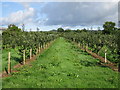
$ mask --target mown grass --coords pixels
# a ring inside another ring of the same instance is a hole
[[[118,73],[113,71],[110,69],[106,67],[102,67],[97,65],[99,61],[99,60],[94,58],[85,52],[84,52],[80,50],[76,47],[70,43],[69,43],[63,38],[58,38],[49,49],[44,51],[37,59],[37,60],[31,63],[31,65],[27,65],[17,70],[21,71],[20,72],[12,73],[12,75],[14,76],[10,77],[3,78],[3,88],[117,88],[118,86]]]
[[[20,59],[21,59],[19,54],[18,53],[18,48],[14,49],[10,48],[11,49],[6,49],[2,50],[2,71],[4,71],[6,67],[7,70],[8,58],[8,52],[10,52],[11,56],[11,67],[15,66],[14,65],[19,63]]]

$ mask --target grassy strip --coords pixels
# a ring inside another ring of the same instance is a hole
[[[10,77],[3,78],[3,88],[46,88],[114,88],[118,87],[118,73],[113,71],[110,69],[106,67],[102,67],[97,65],[97,64],[99,61],[99,60],[94,58],[85,52],[84,52],[80,50],[70,43],[66,42],[64,38],[59,38],[54,42],[52,46],[39,56],[37,60],[30,65],[27,65],[19,69],[20,71],[21,72],[13,73],[11,74],[14,76]]]
[[[14,49],[6,49],[2,50],[2,71],[4,71],[6,67],[7,70],[8,58],[8,52],[11,52],[11,67],[12,67],[17,64],[19,63],[20,59],[20,55],[18,53],[18,48]]]

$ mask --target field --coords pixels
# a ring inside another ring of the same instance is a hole
[[[18,63],[20,59],[20,55],[18,53],[18,48],[14,49],[10,48],[11,49],[6,49],[2,50],[2,54],[3,52],[2,57],[2,71],[4,71],[6,67],[7,70],[8,57],[8,52],[11,52],[12,57],[11,58],[12,63],[10,64],[12,64],[11,67],[12,67],[17,64],[18,64]]]
[[[37,58],[36,60],[32,62],[28,65],[25,65],[24,67],[16,69],[18,72],[10,73],[13,75],[10,77],[5,77],[4,76],[2,86],[3,84],[3,88],[117,88],[118,86],[118,72],[116,72],[107,67],[102,67],[104,66],[99,65],[99,60],[92,57],[92,56],[85,52],[81,50],[73,44],[69,42],[65,39],[61,37],[57,39],[56,39],[53,44],[38,57]],[[15,56],[19,57],[17,54]]]
[[[78,90],[79,88],[84,90],[89,89],[113,89],[118,90],[120,85],[119,86],[120,64],[120,20],[118,20],[118,12],[120,7],[118,0],[113,0],[110,2],[89,2],[89,0],[81,2],[72,2],[70,1],[66,2],[62,1],[58,2],[49,2],[49,0],[44,1],[38,0],[28,0],[28,2],[13,0],[9,0],[9,2],[2,0],[1,5],[2,9],[0,10],[4,14],[0,18],[1,23],[0,24],[0,53],[1,57],[0,68],[0,88],[7,89],[36,89],[36,88],[40,89],[45,88],[49,89],[50,88],[57,89],[61,88],[68,89],[74,88],[74,89]]]

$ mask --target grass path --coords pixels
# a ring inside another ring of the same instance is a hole
[[[17,70],[20,70],[20,72],[12,73],[12,75],[14,76],[10,77],[3,78],[3,88],[46,88],[116,88],[118,83],[118,77],[117,79],[118,73],[113,71],[110,69],[106,67],[101,67],[96,64],[100,61],[96,59],[95,59],[91,56],[87,54],[87,53],[80,50],[76,47],[70,43],[68,42],[63,38],[59,38],[54,42],[52,46],[39,56],[36,61],[32,62],[31,65],[27,65]]]

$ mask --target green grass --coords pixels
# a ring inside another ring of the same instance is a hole
[[[118,86],[118,73],[113,71],[110,69],[106,67],[102,67],[97,65],[99,61],[100,60],[96,59],[89,55],[87,53],[80,50],[76,47],[70,43],[68,43],[64,38],[60,38],[56,40],[50,48],[46,50],[38,57],[36,61],[32,62],[31,65],[27,65],[17,70],[21,71],[20,72],[14,73],[11,74],[14,76],[10,77],[3,78],[3,88],[117,88]]]
[[[4,69],[7,68],[8,58],[8,52],[12,53],[11,54],[11,63],[12,61],[11,66],[12,67],[16,64],[18,64],[20,59],[20,55],[18,53],[18,48],[14,49],[10,48],[11,49],[6,49],[2,50],[2,71],[6,70]]]

